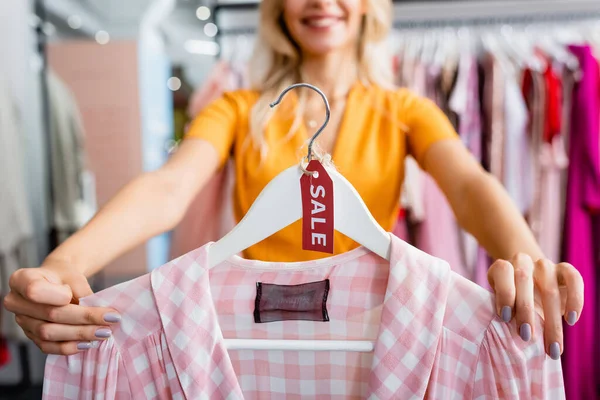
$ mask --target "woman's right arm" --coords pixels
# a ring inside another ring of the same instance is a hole
[[[218,168],[219,156],[213,145],[203,140],[189,139],[184,141],[178,150],[162,168],[142,175],[125,186],[97,214],[87,225],[72,236],[48,256],[40,268],[18,270],[10,278],[10,292],[5,299],[5,307],[16,315],[17,321],[26,334],[46,353],[71,354],[84,349],[89,341],[103,339],[110,334],[109,325],[118,322],[119,317],[114,310],[79,306],[71,301],[92,294],[86,278],[101,269],[117,257],[154,236],[171,229],[180,221],[193,199]]]
[[[65,263],[89,277],[119,256],[137,246],[152,237],[174,228],[184,215],[194,197],[214,173],[218,165],[218,155],[210,143],[200,140],[191,139],[183,141],[179,149],[163,167],[155,171],[146,173],[135,179],[118,192],[116,196],[108,202],[88,224],[50,254],[45,263]]]

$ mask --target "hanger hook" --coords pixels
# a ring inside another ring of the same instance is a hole
[[[314,86],[310,84],[304,83],[297,83],[299,84],[294,84],[285,89],[279,96],[277,100],[270,104],[271,109],[272,108],[278,105],[281,101],[286,93],[295,88],[300,87],[306,87],[311,89],[317,92],[322,98],[325,104],[326,110],[326,117],[324,122],[320,128],[316,132],[309,141],[307,158],[310,163],[312,156],[312,150],[314,142],[317,138],[322,132],[328,124],[330,117],[330,106],[328,101],[325,95],[321,90]]]

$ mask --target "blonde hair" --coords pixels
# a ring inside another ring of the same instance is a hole
[[[283,0],[263,0],[260,5],[260,26],[254,52],[249,64],[249,69],[251,86],[261,94],[250,115],[250,138],[255,147],[259,149],[264,157],[267,149],[264,137],[264,130],[274,111],[269,106],[287,86],[302,81],[301,63],[302,63],[300,51],[287,31],[283,18]],[[357,70],[359,80],[365,85],[374,84],[386,88],[393,88],[392,63],[386,48],[386,39],[391,28],[392,0],[364,0],[367,6],[359,36],[357,52],[358,57]],[[306,103],[305,91],[300,91],[292,127],[288,135],[292,135],[301,123]],[[280,106],[282,113],[286,110],[285,106]]]

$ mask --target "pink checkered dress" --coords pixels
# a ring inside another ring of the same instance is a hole
[[[49,356],[45,367],[44,399],[346,399],[350,398],[387,399],[563,399],[564,395],[561,364],[545,356],[541,320],[537,321],[533,340],[526,344],[517,336],[515,326],[505,324],[495,315],[493,295],[452,272],[447,264],[415,249],[393,236],[391,262],[384,261],[363,248],[327,259],[305,263],[268,263],[244,260],[234,257],[209,271],[206,263],[210,244],[189,253],[146,275],[95,294],[80,301],[84,305],[113,307],[121,313],[123,320],[113,331],[113,337],[88,350],[72,356]],[[253,317],[257,282],[291,285],[330,279],[327,307],[330,322],[296,321],[255,323]],[[370,340],[376,342],[373,353],[244,350],[227,351],[222,338]]]

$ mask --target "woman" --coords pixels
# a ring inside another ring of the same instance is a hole
[[[499,259],[489,270],[489,280],[497,295],[497,313],[507,322],[516,317],[522,339],[530,340],[535,310],[545,317],[545,338],[547,353],[557,360],[562,350],[562,315],[570,325],[577,321],[583,306],[583,281],[573,266],[546,261],[527,226],[502,187],[480,167],[463,146],[443,113],[427,100],[392,86],[388,58],[379,54],[390,27],[391,1],[383,0],[264,0],[261,5],[260,37],[251,67],[256,90],[228,93],[199,114],[179,150],[163,168],[140,176],[120,191],[89,224],[49,255],[40,268],[19,270],[10,279],[11,290],[4,303],[27,334],[45,353],[72,354],[90,347],[89,341],[110,337],[110,325],[118,322],[120,317],[114,310],[82,307],[70,301],[92,293],[86,279],[121,254],[157,234],[174,228],[197,193],[232,153],[236,163],[235,213],[241,219],[263,187],[282,170],[299,162],[302,147],[323,117],[323,101],[308,91],[290,93],[272,116],[268,106],[287,85],[300,81],[313,83],[324,91],[332,104],[332,117],[319,142],[322,149],[331,154],[338,168],[355,186],[379,223],[389,231],[397,214],[399,194],[402,182],[404,158],[409,152],[436,181],[448,199],[461,226],[473,234],[492,256]],[[267,260],[303,260],[314,256],[300,250],[300,223],[296,223],[246,251],[246,257]],[[351,249],[355,244],[340,236],[336,238],[336,254]]]

